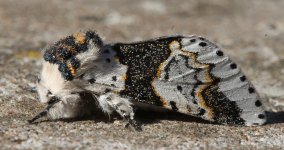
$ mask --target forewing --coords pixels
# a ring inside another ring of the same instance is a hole
[[[220,123],[229,124],[260,125],[265,123],[266,118],[259,95],[258,94],[253,86],[240,69],[228,56],[224,54],[218,46],[202,37],[190,36],[192,37],[184,37],[177,41],[173,41],[169,46],[172,52],[170,57],[160,66],[160,71],[161,73],[158,79],[154,80],[153,85],[158,93],[167,103],[166,107],[170,108],[177,111],[188,114],[201,117],[207,120],[214,121]]]

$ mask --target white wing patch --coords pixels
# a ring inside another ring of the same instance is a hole
[[[97,58],[91,61],[91,64],[85,65],[87,66],[83,74],[82,80],[89,81],[90,85],[84,88],[91,90],[92,91],[100,91],[100,89],[93,89],[94,85],[92,84],[100,85],[105,88],[109,86],[109,89],[116,90],[118,91],[123,89],[125,85],[124,82],[124,77],[126,73],[128,67],[119,63],[118,59],[115,58],[116,54],[112,49],[106,47],[106,48],[102,49],[100,53],[100,57]],[[85,58],[89,56],[89,52],[87,52],[80,54],[82,56],[81,60],[85,60],[83,58]],[[83,69],[80,68],[78,72]],[[84,65],[87,62],[83,62]],[[79,82],[82,81],[81,78]]]
[[[125,86],[124,81],[124,77],[126,73],[127,69],[127,66],[120,64],[118,60],[116,59],[115,58],[116,53],[111,49],[105,49],[102,55],[102,57],[95,62],[93,63],[97,64],[104,64],[104,66],[102,66],[100,65],[100,70],[94,70],[97,72],[96,75],[96,83],[103,84],[111,85],[112,86],[119,90],[122,90],[124,87]],[[103,62],[107,62],[108,63],[103,63]],[[106,72],[108,73],[103,73]]]
[[[195,105],[194,104],[193,98],[190,94],[190,90],[194,88],[194,84],[196,84],[197,80],[195,79],[196,71],[196,70],[191,67],[188,63],[189,61],[188,56],[180,55],[178,52],[175,56],[171,57],[171,60],[167,62],[167,64],[160,69],[164,71],[161,73],[161,77],[157,80],[153,80],[155,81],[151,84],[155,87],[155,89],[164,100],[166,100],[169,105],[165,106],[168,108],[173,108],[171,109],[179,108],[175,111],[183,112],[181,113],[186,113],[191,112],[191,114],[198,114],[199,112],[199,108]],[[187,92],[182,92],[182,88],[183,89],[187,90]],[[190,107],[187,106],[192,106]]]
[[[212,73],[213,75],[221,78],[224,79],[231,77],[239,73],[240,71],[240,70],[236,68],[234,70],[233,66],[236,64],[231,62],[233,61],[229,60],[227,60],[223,62],[219,62],[221,63],[214,65],[216,66],[212,69]]]

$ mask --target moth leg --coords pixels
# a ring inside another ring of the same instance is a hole
[[[79,93],[74,93],[76,94],[61,95],[59,100],[54,102],[51,101],[51,99],[47,107],[40,113],[28,122],[33,122],[38,119],[42,117],[46,116],[50,119],[54,120],[59,119],[63,119],[72,118],[81,117],[85,115],[91,114],[93,109],[93,105],[95,107],[92,103],[87,101],[86,99],[82,100]]]
[[[60,101],[57,97],[53,96],[55,97],[52,97],[50,101],[48,102],[48,106],[42,111],[36,115],[36,116],[29,120],[27,121],[32,124],[33,123],[37,120],[48,115],[49,110],[57,103]]]
[[[134,115],[135,115],[133,106],[129,99],[120,97],[120,96],[114,93],[113,93],[110,92],[103,95],[102,95],[98,98],[99,104],[103,111],[109,114],[113,111],[117,112],[120,116],[128,122],[126,126],[127,126],[131,125],[134,129],[139,131],[143,129],[141,129],[141,124],[140,124],[134,119]]]

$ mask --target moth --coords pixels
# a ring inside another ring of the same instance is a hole
[[[40,102],[48,103],[47,108],[29,122],[33,122],[40,117],[47,116],[51,119],[79,117],[90,113],[94,107],[98,107],[107,114],[117,113],[134,126],[139,126],[135,120],[135,107],[141,107],[155,109],[163,108],[189,115],[202,118],[209,121],[221,124],[250,126],[253,125],[263,125],[266,121],[266,115],[259,95],[251,83],[236,64],[215,44],[202,37],[194,36],[182,36],[182,35],[162,37],[139,42],[127,43],[119,43],[105,44],[95,31],[91,31],[77,33],[62,39],[45,49],[43,56],[44,60],[40,79],[37,84],[37,90],[40,98]],[[95,103],[85,99],[79,95],[83,93],[90,93]]]

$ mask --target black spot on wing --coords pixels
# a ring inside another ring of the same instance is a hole
[[[177,90],[181,92],[182,90],[182,86],[178,85],[177,88]]]
[[[246,76],[241,76],[240,79],[243,83],[246,79]]]
[[[207,46],[207,43],[203,42],[201,42],[200,41],[199,46],[203,47]]]
[[[252,93],[255,93],[255,89],[253,87],[249,87],[248,92],[249,90],[250,95]]]
[[[105,93],[109,93],[111,90],[112,89],[106,88],[104,92]]]
[[[260,119],[264,119],[265,117],[265,115],[263,114],[259,114],[258,117]]]
[[[93,79],[89,79],[88,81],[91,85],[92,84],[96,82],[96,79],[92,78]]]
[[[191,39],[190,42],[192,43],[196,42],[196,39]]]
[[[238,66],[234,63],[230,64],[230,66],[231,69],[236,69],[237,67]]]
[[[117,81],[117,77],[115,76],[113,76],[112,79],[112,81]]]
[[[260,100],[258,100],[255,102],[255,106],[259,107],[263,105],[262,104]]]
[[[216,54],[219,56],[223,56],[224,55],[222,51],[218,50],[217,52],[216,50]]]
[[[80,79],[83,79],[85,75],[84,73],[80,75],[79,76],[78,78]]]

